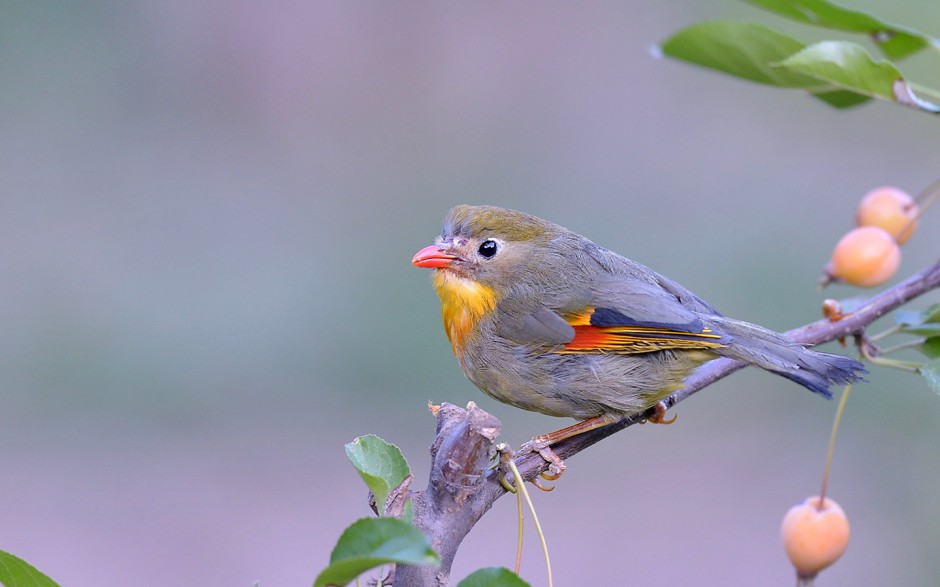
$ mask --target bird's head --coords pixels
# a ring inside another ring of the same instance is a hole
[[[445,219],[442,232],[434,244],[419,251],[411,261],[415,266],[436,269],[453,277],[470,281],[493,290],[498,294],[504,293],[542,263],[546,255],[550,254],[549,242],[563,229],[541,219],[518,211],[495,207],[461,205],[452,209]]]
[[[434,284],[441,299],[445,326],[456,352],[481,318],[489,314],[499,300],[510,298],[518,301],[526,298],[534,291],[543,290],[549,281],[558,279],[564,247],[555,246],[558,239],[576,235],[554,224],[521,212],[496,207],[460,205],[454,208],[446,216],[442,232],[434,244],[420,250],[411,260],[415,266],[435,269]]]

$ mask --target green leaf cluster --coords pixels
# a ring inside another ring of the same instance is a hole
[[[800,89],[836,108],[847,108],[877,99],[908,106],[927,113],[940,113],[940,107],[916,95],[914,85],[906,80],[892,60],[902,59],[926,48],[940,49],[937,40],[915,30],[890,23],[868,14],[844,8],[825,0],[744,0],[754,5],[800,23],[846,32],[866,35],[888,59],[878,61],[862,46],[854,42],[830,40],[808,45],[772,27],[757,23],[734,21],[707,21],[691,25],[679,31],[660,45],[662,54],[750,81],[783,88]]]
[[[430,545],[426,536],[412,525],[412,509],[410,501],[401,502],[407,498],[407,486],[411,478],[410,468],[399,448],[374,435],[365,435],[357,438],[344,446],[347,456],[375,498],[376,508],[381,517],[360,519],[348,527],[342,534],[332,552],[329,566],[320,573],[314,583],[315,587],[322,587],[347,584],[366,571],[388,564],[439,565],[439,558]],[[399,509],[402,519],[388,516],[393,509]]]

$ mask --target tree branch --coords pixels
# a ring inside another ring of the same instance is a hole
[[[415,525],[429,536],[442,561],[440,568],[401,566],[396,570],[395,585],[449,586],[450,569],[460,543],[473,526],[506,491],[498,480],[498,471],[491,466],[495,450],[495,441],[501,426],[498,420],[471,402],[466,410],[446,403],[436,413],[438,420],[437,436],[431,449],[432,468],[427,489],[412,492]],[[933,289],[940,287],[940,259],[934,264],[899,284],[869,299],[860,308],[836,321],[822,320],[785,332],[790,339],[809,346],[847,337],[860,336],[868,325],[887,313]],[[702,365],[687,379],[684,387],[665,400],[666,406],[671,407],[715,382],[744,367],[745,363],[720,357]],[[568,459],[605,438],[654,415],[651,409],[625,418],[610,425],[566,439],[551,447],[561,459]],[[538,453],[530,453],[516,458],[516,465],[527,482],[547,470],[548,464]]]

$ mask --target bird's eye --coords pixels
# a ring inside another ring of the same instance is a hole
[[[487,259],[491,258],[497,253],[498,249],[498,245],[496,241],[491,239],[487,239],[481,243],[478,249],[478,253],[483,257]]]

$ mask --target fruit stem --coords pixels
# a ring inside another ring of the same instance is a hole
[[[918,212],[910,219],[894,237],[896,242],[901,235],[905,235],[914,225],[931,205],[936,202],[940,194],[940,178],[932,183],[915,197],[914,201],[918,204],[919,208]]]
[[[841,396],[833,424],[827,454],[826,461],[818,503],[816,505],[817,511],[822,511],[824,506],[832,460],[836,440],[846,404],[852,388],[852,384],[847,384]]]
[[[513,460],[509,460],[508,464],[513,474],[516,481],[516,488],[522,495],[527,503],[540,540],[546,565],[548,586],[553,587],[553,578],[549,554],[544,534],[541,527],[538,517],[531,499],[520,474]]]
[[[871,351],[869,345],[860,345],[862,355],[865,359],[873,364],[889,367],[912,372],[919,372],[923,366],[919,363],[887,358],[875,355]]]
[[[896,333],[902,330],[905,326],[900,324],[888,328],[881,332],[867,337],[868,341],[872,342],[876,342],[880,340]]]
[[[843,280],[834,275],[833,272],[832,263],[829,261],[823,269],[823,274],[817,282],[817,291],[821,291],[829,285],[833,283],[842,282]]]
[[[514,571],[518,575],[520,575],[523,549],[524,519],[524,510],[522,492],[516,490],[518,519],[518,529],[517,548]],[[519,479],[518,475],[515,479]]]
[[[516,495],[517,501],[517,515],[518,519],[517,542],[517,547],[514,571],[518,576],[520,573],[523,548],[524,524],[524,510],[522,492],[518,490],[516,486],[510,484],[503,475],[500,475],[499,481],[507,491]],[[500,443],[496,446],[496,450],[499,454],[500,466],[512,463],[512,452],[508,445],[504,443]],[[514,472],[513,484],[519,485],[521,479],[515,467],[510,467]]]
[[[891,347],[880,349],[879,351],[882,355],[891,353],[911,348],[917,347],[923,344],[927,340],[924,338],[920,338],[901,343]]]
[[[916,196],[914,197],[915,203],[916,201],[921,208],[920,213],[922,214],[925,208],[926,208],[933,204],[940,196],[940,179],[933,182]]]

